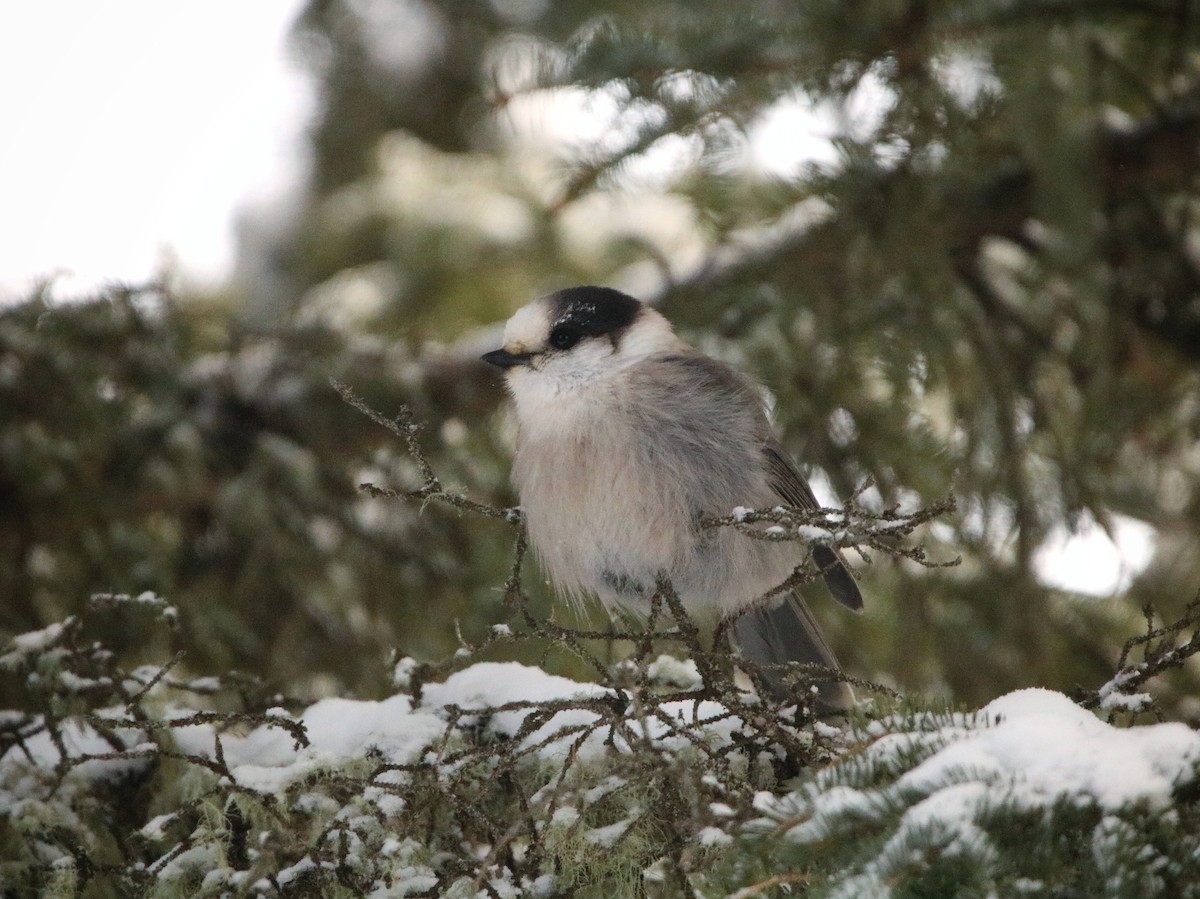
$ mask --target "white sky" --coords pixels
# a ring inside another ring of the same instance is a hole
[[[205,282],[218,282],[230,271],[234,253],[234,213],[241,205],[275,195],[298,177],[309,96],[305,76],[288,62],[284,45],[287,30],[303,4],[299,0],[40,0],[10,13],[0,34],[0,279],[0,295],[23,291],[36,279],[60,271],[76,276],[65,281],[80,286],[113,280],[142,281],[158,273],[164,259],[176,258],[183,275]]]
[[[279,196],[302,176],[304,129],[311,106],[306,76],[289,62],[284,40],[304,0],[40,0],[22,5],[0,33],[0,297],[21,294],[40,278],[61,272],[57,295],[73,295],[105,281],[145,282],[170,261],[192,282],[218,284],[230,273],[234,259],[237,210]],[[1150,529],[1122,519],[1117,525],[1118,548],[1097,528],[1074,539],[1062,534],[1048,542],[1039,556],[1039,571],[1049,583],[1098,595],[1112,594],[1148,562],[1154,539]],[[797,147],[811,157],[827,144],[831,125],[806,108],[784,106],[767,115],[756,136],[753,161],[768,171],[791,171],[798,164]]]
[[[1034,566],[1041,581],[1051,586],[1099,597],[1107,597],[1126,589],[1151,561],[1156,541],[1156,530],[1146,523],[1120,515],[1112,515],[1112,539],[1092,520],[1083,521],[1077,534],[1071,535],[1061,526],[1053,531],[1035,555]]]

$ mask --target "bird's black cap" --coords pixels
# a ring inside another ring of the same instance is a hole
[[[615,339],[635,321],[643,308],[643,304],[635,298],[611,288],[594,286],[581,286],[558,291],[548,297],[551,313],[552,327],[570,326],[585,336],[610,335]]]

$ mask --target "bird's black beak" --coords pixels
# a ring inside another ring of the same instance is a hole
[[[503,349],[498,349],[485,354],[480,358],[489,364],[505,369],[520,366],[528,366],[532,353],[515,354]]]

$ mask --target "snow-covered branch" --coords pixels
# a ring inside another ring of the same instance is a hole
[[[771,541],[792,541],[841,549],[852,548],[862,553],[867,548],[909,559],[926,567],[952,567],[961,563],[959,558],[943,561],[929,560],[922,546],[903,547],[899,542],[911,536],[920,527],[934,520],[954,513],[957,505],[952,495],[907,514],[894,507],[878,512],[871,511],[851,500],[841,508],[823,508],[803,509],[781,505],[768,509],[735,508],[725,516],[703,518],[699,524],[705,528],[731,527],[753,539]]]
[[[1151,694],[1140,689],[1151,680],[1171,670],[1180,668],[1190,659],[1200,654],[1200,593],[1188,603],[1179,618],[1165,625],[1155,625],[1156,612],[1149,604],[1142,608],[1147,632],[1130,638],[1123,646],[1114,676],[1097,690],[1076,690],[1075,699],[1086,708],[1102,710],[1111,713],[1123,712],[1132,715],[1149,711],[1162,721],[1165,717],[1155,703]],[[1141,650],[1141,662],[1131,658],[1136,650]]]

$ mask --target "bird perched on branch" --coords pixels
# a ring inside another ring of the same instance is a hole
[[[597,596],[609,611],[647,612],[659,577],[667,577],[688,612],[739,616],[731,629],[744,657],[761,666],[797,662],[839,667],[802,598],[793,591],[764,601],[764,596],[787,580],[805,557],[806,548],[798,542],[753,539],[729,527],[702,527],[703,519],[729,515],[735,507],[771,508],[783,503],[803,510],[819,506],[808,484],[772,436],[762,401],[756,387],[728,366],[697,351],[676,335],[666,318],[642,302],[613,289],[586,285],[553,293],[519,309],[504,327],[503,346],[482,358],[503,370],[516,407],[519,438],[512,472],[536,555],[556,587],[572,598]],[[810,552],[834,598],[854,611],[863,608],[861,593],[838,551],[818,544]],[[821,685],[818,705],[826,710],[846,707],[854,701],[847,685],[835,681]],[[787,696],[781,672],[768,669],[762,673],[773,694]]]

